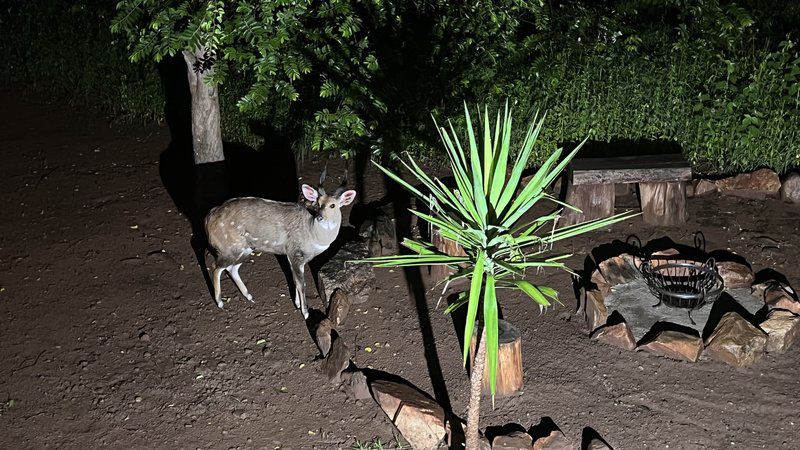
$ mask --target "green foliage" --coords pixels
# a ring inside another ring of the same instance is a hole
[[[491,389],[494,396],[498,348],[498,322],[497,289],[511,289],[523,292],[542,308],[549,306],[558,296],[552,288],[532,284],[525,279],[527,269],[551,267],[569,270],[560,260],[570,255],[552,255],[551,250],[556,242],[609,225],[633,216],[627,213],[608,218],[556,229],[560,211],[532,219],[525,217],[533,206],[543,201],[564,205],[544,190],[561,174],[581,146],[561,159],[561,149],[557,149],[540,167],[525,186],[521,185],[523,171],[527,166],[544,121],[534,119],[515,157],[511,156],[512,120],[507,104],[504,112],[499,112],[493,127],[487,110],[483,111],[481,133],[475,132],[469,111],[465,109],[467,142],[463,144],[453,125],[439,129],[457,188],[451,190],[437,178],[432,178],[411,158],[401,163],[426,189],[420,190],[387,168],[377,165],[383,172],[416,196],[430,205],[430,214],[412,210],[413,214],[437,227],[441,236],[463,246],[466,256],[451,256],[440,251],[431,243],[406,239],[402,244],[413,253],[367,259],[379,267],[446,265],[455,271],[445,282],[461,279],[470,280],[470,290],[449,311],[466,304],[467,312],[463,353],[466,361],[479,309],[481,305],[487,341],[487,364]]]
[[[409,448],[398,442],[399,443],[394,444],[388,443],[383,443],[380,438],[376,438],[376,439],[370,442],[364,442],[356,441],[354,445],[352,446],[352,450],[403,450]]]
[[[151,119],[162,116],[163,100],[159,79],[152,66],[132,65],[128,62],[124,51],[113,44],[113,38],[108,30],[109,11],[101,2],[85,1],[42,0],[23,7],[9,6],[4,7],[3,31],[0,37],[0,44],[5,58],[0,74],[4,80],[65,94],[75,101],[86,104],[100,104],[113,114],[131,113],[137,117]]]
[[[544,150],[588,136],[596,140],[669,140],[679,142],[698,173],[725,173],[766,166],[783,171],[800,165],[797,24],[800,20],[800,3],[771,0],[638,0],[521,2],[517,0],[457,2],[447,0],[375,1],[335,0],[294,2],[151,0],[123,0],[116,5],[98,0],[44,0],[26,3],[1,0],[0,48],[6,57],[0,69],[1,79],[60,92],[81,103],[100,105],[115,115],[149,119],[162,117],[164,95],[154,62],[193,45],[208,48],[215,81],[221,83],[223,137],[255,145],[259,142],[250,129],[251,121],[263,122],[292,136],[297,151],[334,151],[348,156],[363,150],[392,157],[404,150],[426,160],[445,157],[436,144],[436,128],[418,119],[432,112],[440,117],[456,116],[462,99],[490,104],[505,98],[517,98],[516,110],[525,113],[547,108],[550,120],[541,137]],[[531,161],[544,162],[550,151],[535,151]],[[517,129],[511,141],[520,144],[526,133]]]

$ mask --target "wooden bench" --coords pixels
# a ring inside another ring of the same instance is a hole
[[[682,224],[687,221],[686,198],[686,182],[690,180],[692,175],[691,168],[681,154],[665,154],[599,158],[579,158],[572,161],[568,175],[566,202],[582,211],[581,213],[565,209],[565,220],[567,224],[573,224],[589,220],[608,217],[614,214],[615,204],[615,185],[637,183],[639,187],[639,195],[644,221],[649,224],[667,226]]]

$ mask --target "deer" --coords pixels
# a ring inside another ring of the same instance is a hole
[[[212,280],[216,305],[222,309],[224,305],[221,299],[221,277],[223,272],[227,272],[241,293],[249,302],[254,303],[253,297],[240,277],[239,270],[243,262],[253,251],[287,256],[295,286],[294,303],[306,320],[309,316],[305,292],[305,266],[314,258],[329,248],[338,235],[342,219],[341,208],[352,203],[356,195],[356,190],[346,190],[347,175],[342,183],[332,194],[328,195],[322,186],[327,172],[327,167],[322,171],[317,189],[305,184],[301,186],[302,198],[306,203],[281,202],[255,197],[242,197],[230,199],[209,212],[205,219],[205,229],[210,249],[215,261]]]

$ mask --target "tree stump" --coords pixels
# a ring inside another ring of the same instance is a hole
[[[580,209],[581,213],[567,208],[564,209],[564,225],[571,225],[595,219],[604,218],[613,215],[615,206],[615,184],[611,183],[587,184],[576,185],[569,183],[566,196],[566,203]]]
[[[521,336],[518,330],[510,323],[501,319],[498,322],[498,365],[496,375],[496,389],[495,393],[497,397],[504,397],[512,395],[521,390],[524,385],[522,365],[522,357]],[[484,372],[482,385],[483,393],[486,397],[491,395],[487,366]],[[477,336],[474,332],[470,346],[470,365],[474,362],[477,340]]]
[[[679,225],[685,223],[687,219],[686,196],[686,183],[677,181],[675,182],[639,183],[639,187],[643,220],[647,223],[653,225],[670,226]]]
[[[438,250],[446,254],[453,256],[467,256],[461,245],[456,242],[441,236],[438,228],[433,226],[431,241]],[[445,265],[435,265],[431,267],[431,277],[436,282],[443,280],[454,272],[451,268]]]

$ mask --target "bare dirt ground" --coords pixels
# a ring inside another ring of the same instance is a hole
[[[11,89],[0,90],[0,170],[2,174],[0,232],[0,448],[351,448],[356,439],[392,441],[394,428],[374,403],[354,401],[325,382],[315,359],[318,352],[301,317],[291,303],[286,280],[275,258],[265,254],[241,269],[256,302],[250,306],[226,279],[223,290],[232,298],[223,312],[214,306],[190,246],[190,226],[162,185],[158,161],[171,139],[166,126],[129,126],[114,124],[99,113],[72,109],[57,101]],[[800,347],[784,355],[767,355],[752,368],[737,370],[717,362],[684,363],[614,348],[589,339],[577,315],[568,274],[545,273],[542,280],[562,292],[565,304],[541,316],[532,303],[516,295],[503,298],[504,315],[522,332],[526,389],[521,395],[483,404],[482,427],[516,423],[528,428],[548,416],[576,441],[589,426],[617,448],[798,448],[800,425]],[[452,319],[434,308],[438,294],[430,292],[420,315],[401,271],[377,270],[379,288],[368,303],[353,310],[342,333],[355,349],[355,364],[401,375],[465,418],[468,384]],[[799,207],[777,201],[714,197],[690,200],[690,222],[682,228],[658,229],[645,226],[639,219],[565,243],[562,250],[576,254],[569,263],[579,269],[591,248],[635,233],[644,241],[666,235],[689,244],[695,231],[703,231],[709,248],[730,249],[748,257],[756,271],[772,267],[798,286]],[[367,177],[368,200],[381,196],[381,183],[374,173]],[[298,168],[303,177],[314,177],[322,163],[308,160]],[[309,292],[311,307],[322,308],[318,296]],[[420,324],[431,323],[431,335],[421,333]]]

